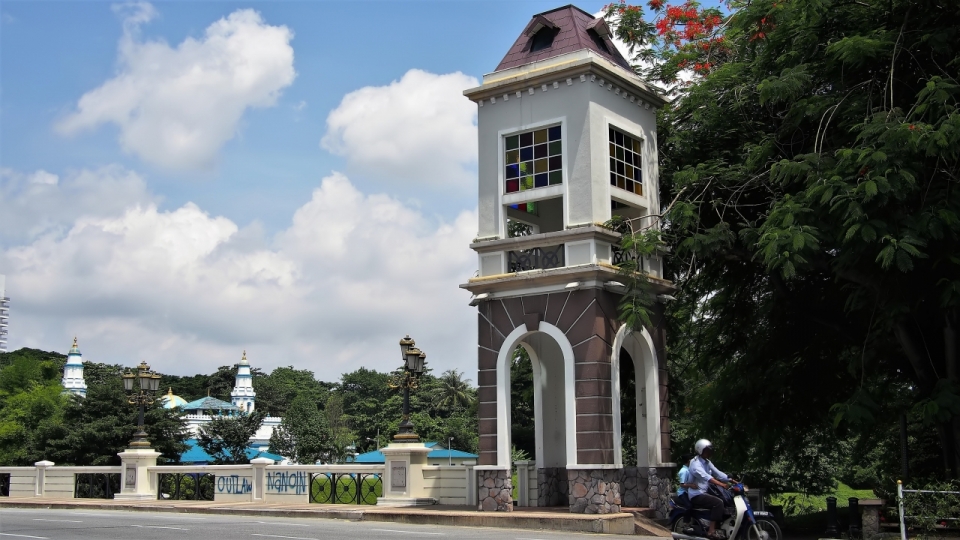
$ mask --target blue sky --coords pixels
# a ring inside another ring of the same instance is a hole
[[[108,125],[75,137],[60,136],[50,127],[74,106],[78,98],[115,73],[118,41],[122,33],[120,19],[108,2],[16,2],[2,2],[2,125],[2,166],[22,170],[43,169],[53,172],[117,162],[146,174],[150,187],[164,197],[163,209],[192,201],[208,211],[241,222],[260,219],[271,232],[287,226],[291,212],[305,200],[321,176],[332,170],[347,170],[343,159],[319,148],[318,143],[324,133],[326,116],[347,93],[362,87],[387,85],[413,67],[438,74],[460,71],[478,78],[493,69],[533,14],[561,5],[554,2],[522,1],[370,2],[156,2],[159,17],[142,27],[142,37],[177,44],[187,37],[201,37],[208,24],[239,9],[252,8],[261,13],[266,24],[288,26],[294,33],[296,81],[284,90],[275,107],[246,111],[238,135],[222,147],[218,165],[210,171],[172,172],[139,161],[116,145],[116,128]],[[411,193],[387,178],[352,174],[351,179],[363,189],[377,190],[419,201],[447,217],[474,204],[474,193],[454,190]],[[603,2],[584,2],[577,6],[595,13]]]
[[[12,298],[10,345],[65,351],[76,334],[88,359],[131,365],[144,358],[168,373],[193,374],[236,362],[245,348],[254,366],[296,365],[329,380],[363,365],[382,370],[394,368],[396,342],[405,332],[414,335],[438,370],[455,368],[475,374],[475,312],[458,286],[474,273],[477,261],[467,245],[475,232],[475,106],[459,94],[494,68],[533,14],[562,5],[540,1],[352,2],[169,2],[139,3],[2,1],[0,9],[0,272],[7,275],[7,295]],[[601,10],[603,2],[577,3],[590,13]]]

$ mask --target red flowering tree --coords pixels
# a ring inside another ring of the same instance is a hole
[[[614,23],[616,36],[628,46],[638,64],[637,68],[649,79],[671,85],[680,81],[680,74],[686,70],[694,75],[704,75],[727,57],[729,51],[724,34],[726,22],[730,16],[716,7],[703,7],[698,2],[691,0],[681,4],[667,4],[662,0],[649,0],[647,5],[652,16],[645,18],[644,10],[638,6],[621,3],[609,4],[605,9],[607,18]]]

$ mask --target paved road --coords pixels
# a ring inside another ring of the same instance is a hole
[[[319,540],[348,539],[352,540],[421,539],[488,540],[492,537],[502,540],[557,540],[567,538],[584,539],[607,535],[545,531],[401,524],[397,523],[355,522],[345,520],[185,514],[99,510],[93,511],[75,510],[21,509],[0,509],[0,540],[32,539],[37,540],[206,540],[215,539],[242,540]]]

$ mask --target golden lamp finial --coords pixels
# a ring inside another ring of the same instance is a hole
[[[78,347],[78,341],[76,335],[73,340],[73,347]]]

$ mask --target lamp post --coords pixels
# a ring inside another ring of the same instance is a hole
[[[138,429],[130,443],[130,448],[150,448],[150,443],[144,430],[144,408],[155,401],[154,396],[159,387],[161,375],[151,371],[149,365],[142,361],[135,372],[125,371],[121,376],[129,404],[139,405],[139,412]]]
[[[393,439],[398,442],[419,442],[419,437],[413,430],[413,425],[409,418],[409,402],[410,390],[418,387],[419,377],[423,374],[426,354],[415,347],[415,341],[407,334],[399,343],[404,364],[403,368],[394,373],[388,384],[391,388],[402,388],[404,393],[403,398],[403,415],[398,432]]]

